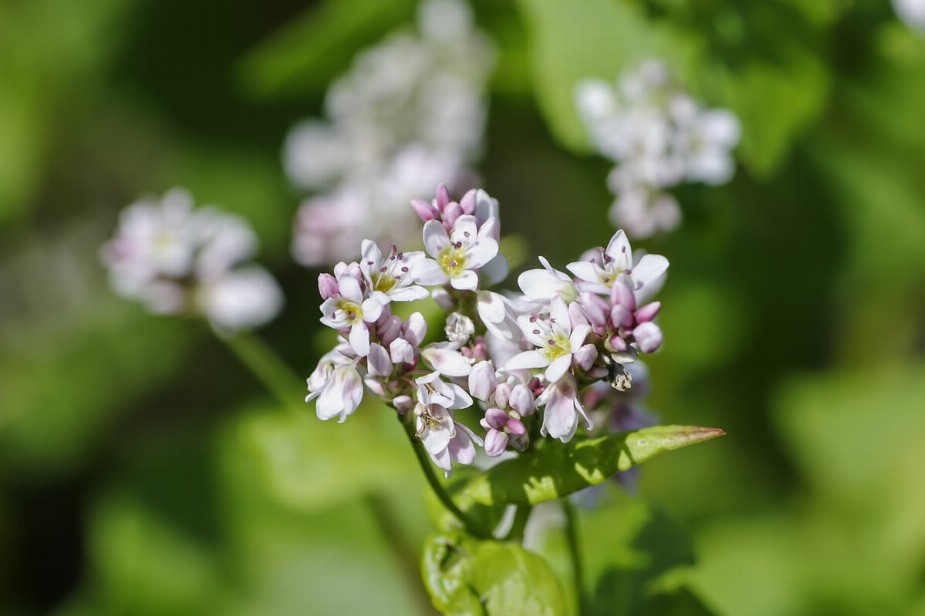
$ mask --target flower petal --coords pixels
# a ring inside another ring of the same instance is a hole
[[[508,371],[513,370],[543,368],[550,364],[548,357],[538,350],[532,350],[519,353],[506,362],[502,370]]]
[[[476,290],[478,287],[478,276],[473,270],[466,270],[450,280],[451,286],[456,289],[461,290]]]
[[[555,383],[562,379],[566,374],[571,366],[572,356],[573,355],[569,354],[558,357],[550,363],[545,373],[545,377],[549,383]]]
[[[657,292],[661,286],[662,278],[669,267],[669,263],[668,259],[661,255],[647,254],[642,257],[639,262],[632,270],[632,278],[637,287],[636,292],[636,297],[637,303],[643,303]]]
[[[468,376],[471,370],[471,365],[466,357],[456,351],[443,347],[431,346],[422,350],[422,357],[434,370],[446,376],[457,377]]]
[[[431,259],[424,259],[412,265],[409,272],[414,282],[422,285],[429,286],[444,284],[449,280],[447,275],[435,260]]]
[[[450,239],[441,221],[431,220],[424,224],[423,234],[424,242],[427,253],[432,257],[438,257],[441,251],[450,244]]]
[[[620,270],[630,269],[633,263],[631,246],[623,230],[622,229],[617,231],[611,239],[604,253],[615,261],[615,266]]]
[[[370,345],[370,334],[367,326],[365,322],[357,322],[352,325],[349,335],[349,339],[350,345],[354,352],[360,357],[364,357],[368,354]]]

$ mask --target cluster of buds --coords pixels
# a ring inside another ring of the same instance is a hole
[[[143,303],[154,314],[181,314],[203,316],[209,320],[215,330],[222,333],[256,327],[273,319],[282,307],[283,296],[275,280],[264,268],[254,265],[240,265],[253,256],[257,247],[256,235],[244,219],[212,207],[195,208],[191,195],[183,189],[172,189],[160,199],[143,199],[122,210],[119,226],[113,238],[101,248],[101,258],[109,273],[111,286],[121,296]]]
[[[608,179],[608,185],[616,197],[611,209],[611,218],[616,226],[625,228],[635,236],[646,237],[661,231],[670,231],[680,223],[681,213],[676,200],[666,190],[686,181],[718,185],[728,182],[734,173],[735,164],[730,152],[740,138],[740,125],[735,115],[724,109],[706,109],[675,83],[666,65],[660,61],[650,60],[623,76],[616,85],[597,79],[587,79],[577,86],[575,96],[579,113],[598,152],[616,164]]]
[[[556,270],[541,256],[542,269],[528,270],[517,279],[523,295],[506,295],[486,289],[505,275],[508,266],[499,253],[500,220],[497,202],[481,190],[472,190],[457,202],[442,185],[431,202],[415,201],[411,205],[425,223],[423,233],[426,252],[402,252],[393,246],[386,258],[373,241],[363,241],[360,261],[338,264],[332,273],[319,276],[322,322],[338,332],[337,348],[324,356],[308,380],[308,401],[315,399],[318,417],[344,419],[358,409],[365,387],[396,409],[415,430],[434,462],[449,475],[453,463],[471,464],[479,446],[491,457],[509,450],[525,451],[540,434],[568,442],[581,421],[588,430],[593,426],[582,399],[600,382],[617,392],[631,388],[630,366],[639,354],[657,351],[663,336],[653,321],[661,305],[647,302],[658,289],[669,264],[663,256],[646,255],[635,262],[627,238],[620,230],[605,248],[589,251],[582,259],[566,266],[572,275]],[[403,321],[391,311],[391,303],[424,299],[430,294],[448,313],[442,338],[427,343],[427,324],[418,311]],[[485,438],[475,433],[480,425]]]
[[[475,27],[472,12],[464,0],[425,0],[419,4],[417,29],[400,29],[356,56],[350,71],[333,82],[325,97],[326,118],[303,121],[289,133],[284,148],[284,166],[292,183],[310,193],[297,213],[292,249],[295,260],[310,267],[349,258],[355,246],[364,238],[404,244],[409,238],[414,214],[404,206],[411,199],[427,195],[439,181],[450,180],[453,185],[471,185],[472,166],[480,153],[487,108],[485,88],[493,60],[493,48],[487,36]]]

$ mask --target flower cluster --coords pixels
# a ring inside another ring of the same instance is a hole
[[[407,243],[412,214],[403,205],[411,199],[427,196],[438,182],[451,178],[451,184],[468,184],[473,173],[468,167],[479,154],[486,114],[485,87],[494,54],[488,38],[474,27],[470,8],[461,0],[427,0],[420,5],[417,32],[400,30],[358,56],[350,72],[332,83],[325,100],[327,120],[307,120],[293,129],[284,146],[284,165],[292,183],[313,193],[298,210],[292,250],[296,260],[305,265],[319,265],[350,257],[344,252],[367,236],[386,243]]]
[[[172,189],[160,199],[142,199],[123,210],[118,228],[113,238],[102,247],[101,259],[109,271],[111,286],[121,296],[141,302],[152,312],[158,314],[192,314],[205,316],[217,331],[224,332],[256,327],[273,319],[282,307],[283,296],[276,282],[266,270],[258,266],[240,264],[252,257],[257,247],[257,238],[245,220],[212,207],[195,208],[191,195],[183,189]]]
[[[360,261],[337,264],[332,273],[319,276],[322,322],[339,333],[336,348],[324,356],[308,380],[308,402],[315,399],[318,418],[344,420],[358,408],[365,388],[394,407],[405,421],[414,423],[414,431],[436,464],[450,474],[453,462],[471,464],[479,446],[491,457],[509,450],[524,451],[540,434],[567,442],[575,435],[579,422],[592,429],[585,401],[611,403],[595,388],[624,392],[632,385],[632,365],[639,354],[655,352],[662,343],[662,332],[654,322],[660,303],[647,303],[660,286],[669,264],[663,256],[645,255],[635,260],[624,232],[617,232],[606,247],[590,251],[561,272],[540,257],[543,268],[526,271],[517,278],[522,295],[509,296],[487,289],[506,274],[506,264],[499,252],[500,219],[497,201],[481,190],[471,190],[457,202],[442,185],[431,202],[416,201],[411,204],[423,221],[426,252],[403,252],[393,246],[386,256],[373,241],[362,241]],[[427,343],[428,326],[422,314],[416,311],[404,321],[392,312],[392,303],[424,299],[430,294],[447,313],[443,335]],[[484,438],[474,432],[481,426]]]
[[[579,113],[598,152],[616,164],[608,179],[608,185],[616,197],[610,212],[615,225],[626,229],[635,236],[648,237],[660,231],[672,231],[680,222],[681,214],[677,201],[665,190],[687,181],[718,185],[728,182],[734,173],[735,164],[730,152],[739,140],[740,127],[736,116],[726,109],[706,109],[674,83],[666,64],[651,59],[623,76],[616,85],[597,79],[585,80],[577,86],[575,96]]]

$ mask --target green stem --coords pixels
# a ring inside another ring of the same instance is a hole
[[[429,455],[424,447],[423,442],[415,436],[413,422],[400,419],[402,425],[420,465],[431,488],[446,509],[455,516],[464,527],[468,533],[478,538],[485,539],[492,538],[486,532],[455,504],[440,482],[434,472]]]
[[[369,492],[364,499],[383,538],[388,544],[415,598],[419,613],[423,615],[435,614],[430,598],[421,581],[419,559],[416,553],[412,550],[399,522],[383,496],[374,492]]]
[[[524,538],[524,534],[525,528],[532,510],[532,506],[524,504],[517,506],[511,528],[505,539],[522,543]]]
[[[298,404],[302,398],[304,388],[301,380],[261,338],[249,333],[240,333],[227,337],[221,337],[227,346],[281,404],[288,409],[299,409]]]
[[[561,500],[565,516],[566,524],[565,530],[567,542],[572,564],[573,582],[577,599],[579,603],[579,613],[583,614],[587,613],[587,606],[584,592],[583,569],[578,538],[578,516],[571,502],[570,502],[567,497]]]

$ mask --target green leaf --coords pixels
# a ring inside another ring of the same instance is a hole
[[[290,23],[286,28],[245,57],[239,68],[239,79],[245,91],[256,98],[267,98],[288,94],[303,94],[321,91],[336,75],[347,68],[351,57],[362,45],[372,43],[392,28],[412,20],[416,4],[413,0],[365,0],[361,2],[344,2],[340,0],[328,0]]]
[[[564,445],[554,441],[547,441],[542,448],[497,465],[485,473],[473,479],[460,494],[460,501],[464,505],[474,503],[486,505],[515,504],[535,504],[564,497],[587,487],[601,483],[618,471],[626,470],[647,460],[660,453],[711,439],[725,434],[722,429],[684,426],[657,426],[650,428],[587,440],[576,440]]]
[[[555,575],[543,558],[513,543],[494,541],[479,541],[458,533],[433,535],[425,545],[422,567],[425,585],[433,598],[435,607],[449,614],[464,614],[554,616],[566,614],[567,610],[561,586]]]

